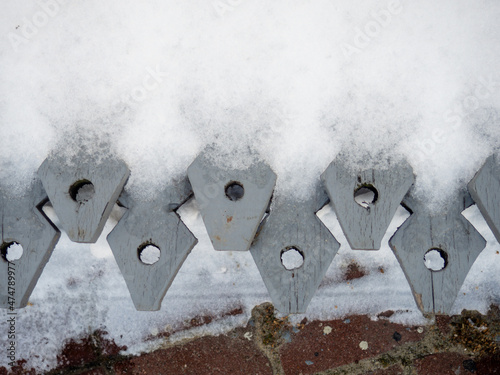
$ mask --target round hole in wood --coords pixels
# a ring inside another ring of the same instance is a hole
[[[232,201],[237,201],[244,197],[244,189],[243,185],[239,182],[235,181],[231,181],[226,185],[225,190],[225,194],[228,199]]]
[[[433,272],[437,272],[442,270],[447,267],[448,261],[448,254],[444,250],[437,248],[431,248],[425,253],[424,258],[424,263],[427,268]]]
[[[80,203],[84,203],[92,199],[95,193],[95,188],[91,181],[83,179],[76,182],[70,186],[69,191],[70,197],[76,202]]]
[[[304,261],[304,256],[302,252],[295,246],[289,246],[281,251],[281,262],[285,269],[290,270],[298,269],[303,265]]]
[[[378,192],[376,188],[372,185],[368,184],[364,184],[356,189],[354,192],[354,199],[356,203],[365,208],[367,208],[376,202],[378,198]]]
[[[0,248],[1,255],[4,260],[11,262],[13,262],[20,259],[23,254],[23,247],[19,243],[15,241],[10,241],[12,242],[3,242]]]
[[[157,246],[153,244],[148,242],[143,244],[139,246],[138,250],[138,254],[139,260],[143,263],[147,265],[151,265],[154,264],[159,261],[161,254],[160,248]]]

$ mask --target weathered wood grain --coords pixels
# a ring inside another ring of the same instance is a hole
[[[276,175],[270,167],[261,162],[254,163],[244,170],[223,170],[212,165],[202,153],[188,168],[188,175],[206,228],[215,250],[247,251],[250,247],[260,222],[267,208],[273,192],[276,180]],[[244,194],[239,200],[231,200],[226,196],[225,187],[232,182],[236,182],[243,186]]]
[[[128,209],[117,225],[106,238],[111,248],[116,261],[125,280],[136,309],[151,311],[160,309],[162,300],[186,258],[198,241],[174,211],[190,196],[189,184],[186,179],[174,185],[167,186],[152,200],[133,200],[126,190],[124,195],[120,199]],[[160,249],[160,258],[155,264],[144,264],[139,257],[139,246],[148,244],[155,245]]]
[[[39,168],[38,174],[62,226],[72,241],[86,243],[95,243],[99,237],[115,203],[123,188],[129,176],[129,170],[124,162],[109,157],[99,161],[91,155],[80,153],[68,162],[62,156],[53,156],[46,159]],[[70,194],[70,188],[75,182],[87,180],[93,184],[95,192],[90,200],[79,202],[75,201]]]
[[[339,157],[333,161],[322,175],[322,179],[329,196],[330,201],[345,235],[352,249],[379,250],[381,242],[394,215],[403,198],[415,180],[411,166],[406,163],[399,163],[388,169],[349,170],[346,161]],[[366,207],[359,205],[354,198],[354,194],[357,189],[364,186],[371,186],[375,188],[378,194],[377,200]]]
[[[451,205],[437,214],[430,214],[425,208],[425,203],[411,194],[403,200],[404,205],[413,213],[394,234],[389,243],[400,264],[409,283],[418,307],[424,313],[446,314],[450,312],[457,295],[470,269],[478,256],[486,245],[486,241],[477,231],[463,216],[461,212],[474,203],[466,190],[462,190],[456,196]],[[442,249],[447,255],[447,264],[445,268],[439,271],[431,271],[424,265],[424,256],[426,252],[434,248]]]
[[[485,219],[489,227],[495,235],[496,240],[500,242],[500,171],[499,158],[495,155],[488,158],[478,173],[473,178],[468,185],[469,192],[476,203],[481,213]]]
[[[315,214],[328,199],[322,187],[318,182],[317,196],[305,201],[298,201],[294,199],[281,196],[276,198],[272,203],[270,213],[261,226],[250,251],[276,308],[283,313],[301,313],[305,312],[320,283],[338,250],[340,245],[334,237]],[[284,250],[291,247],[295,248],[302,253],[304,261],[301,267],[288,271],[281,262],[281,255]]]
[[[1,238],[1,244],[16,242],[22,246],[23,252],[20,258],[14,261],[12,265],[14,282],[9,289],[9,263],[3,256],[0,260],[0,308],[7,308],[13,307],[18,308],[25,307],[34,288],[60,237],[60,232],[44,214],[41,208],[42,204],[48,200],[40,180],[35,179],[30,188],[24,195],[14,197],[0,190]]]

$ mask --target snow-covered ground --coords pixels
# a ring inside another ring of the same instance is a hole
[[[500,60],[500,3],[493,0],[391,1],[286,0],[140,1],[124,0],[35,0],[19,2],[2,1],[0,24],[0,187],[12,194],[22,193],[50,151],[70,155],[83,146],[95,154],[108,151],[127,162],[132,172],[128,185],[134,194],[146,200],[171,179],[184,175],[189,164],[206,145],[215,145],[214,164],[242,167],[251,155],[266,161],[278,175],[276,194],[289,194],[300,200],[310,195],[317,179],[340,151],[350,154],[352,162],[366,167],[389,160],[407,159],[416,172],[416,192],[425,196],[430,211],[439,211],[460,187],[467,183],[489,155],[500,150],[500,76],[497,65]],[[247,322],[252,306],[270,300],[250,253],[213,252],[194,199],[178,211],[199,242],[178,273],[158,312],[136,312],[105,237],[116,222],[110,219],[98,243],[92,245],[74,244],[63,234],[32,295],[29,306],[18,313],[18,358],[30,359],[29,364],[43,370],[55,364],[56,354],[67,338],[78,337],[104,326],[116,343],[127,346],[132,354],[159,344],[159,340],[144,340],[175,329],[197,315],[221,315],[235,308],[243,307],[243,314],[214,320],[211,324],[171,336],[217,333]],[[403,274],[386,242],[408,214],[401,208],[388,231],[381,251],[351,251],[331,210],[327,207],[319,214],[342,245],[308,310],[308,318],[333,318],[355,313],[374,315],[389,309],[396,311],[391,319],[407,323],[424,324]],[[490,303],[499,303],[499,246],[474,205],[466,214],[489,243],[469,273],[452,311],[456,314],[464,308],[486,311]],[[365,277],[346,283],[340,276],[354,259],[368,272]],[[1,321],[0,345],[6,347],[7,320]],[[9,360],[0,355],[0,367]]]

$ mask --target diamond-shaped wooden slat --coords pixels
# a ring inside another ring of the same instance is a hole
[[[215,250],[245,251],[249,249],[260,222],[267,208],[275,186],[276,176],[270,167],[261,162],[254,163],[245,170],[223,170],[212,165],[205,155],[201,153],[188,169],[188,175],[204,222],[209,236]],[[243,196],[237,200],[231,200],[226,194],[226,187],[233,183],[239,184],[244,190]]]
[[[500,242],[500,169],[499,158],[494,155],[488,158],[478,173],[473,178],[468,185],[469,192],[476,203],[481,213],[485,219],[489,227],[495,235],[496,240]]]
[[[329,200],[320,186],[320,196],[306,201],[296,201],[292,198],[284,197],[279,197],[273,202],[269,216],[264,221],[250,250],[252,255],[274,304],[279,311],[286,314],[291,313],[301,313],[305,312],[320,283],[338,250],[340,245],[315,213]],[[286,250],[292,248],[299,250],[303,256],[303,264],[298,268],[287,270],[282,262],[282,253]]]
[[[48,200],[40,180],[36,179],[27,193],[22,196],[11,197],[4,191],[0,191],[0,212],[2,223],[0,228],[1,236],[1,243],[3,248],[14,242],[20,244],[23,249],[21,257],[10,264],[3,255],[0,261],[0,307],[12,309],[25,307],[34,288],[60,237],[60,232],[41,211],[42,204]],[[11,276],[11,282],[9,286],[9,276]],[[14,272],[9,273],[9,269]]]
[[[50,200],[63,228],[73,242],[95,243],[100,235],[113,207],[125,184],[129,175],[129,170],[125,163],[119,160],[108,158],[99,161],[92,156],[80,153],[68,162],[61,156],[48,157],[39,168],[38,173]],[[90,182],[94,191],[92,195],[77,201],[72,195],[72,189],[81,182]]]
[[[351,170],[342,158],[338,158],[331,163],[322,176],[323,181],[331,202],[343,231],[352,249],[379,250],[381,242],[394,215],[403,198],[413,183],[414,179],[412,168],[406,163],[400,163],[395,165],[390,169]],[[367,186],[377,191],[377,200],[363,207],[354,200],[355,190]]]
[[[168,187],[153,200],[134,201],[125,191],[124,198],[120,197],[120,202],[129,208],[116,226],[108,236],[107,239],[122,274],[125,280],[134,304],[137,310],[147,310],[151,311],[160,309],[162,300],[187,256],[196,244],[197,240],[174,211],[191,195],[187,179],[179,183]],[[145,245],[153,245],[160,249],[160,259],[155,264],[144,264],[139,257],[139,249]]]
[[[457,295],[470,269],[478,256],[486,245],[486,241],[477,231],[460,213],[474,203],[467,191],[463,190],[455,198],[450,206],[436,214],[432,215],[426,211],[425,203],[412,196],[405,197],[403,204],[411,210],[412,214],[394,234],[389,243],[401,266],[409,283],[418,307],[424,313],[446,314],[450,312]],[[433,271],[427,268],[424,262],[424,256],[430,249],[440,249],[447,255],[447,263],[443,270]]]

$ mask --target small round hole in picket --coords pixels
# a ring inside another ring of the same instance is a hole
[[[427,268],[433,272],[437,272],[445,269],[448,263],[448,254],[444,250],[437,248],[433,248],[428,250],[424,256],[424,263]]]
[[[226,185],[225,190],[225,194],[228,199],[232,201],[237,201],[244,197],[244,189],[243,185],[239,182],[235,181],[231,181]]]
[[[302,252],[296,246],[291,246],[286,248],[281,251],[281,262],[285,269],[290,270],[298,269],[303,265],[304,261],[304,256]]]
[[[148,242],[141,245],[138,249],[138,256],[140,261],[144,264],[148,265],[152,265],[159,261],[161,254],[160,248],[157,246],[153,244]]]
[[[23,247],[18,242],[12,241],[10,242],[3,242],[0,248],[1,255],[4,260],[11,262],[18,260],[22,257],[23,253]]]
[[[378,191],[373,185],[367,184],[359,187],[354,191],[354,199],[356,203],[365,208],[367,208],[376,202],[378,198]]]
[[[92,199],[95,193],[95,188],[91,181],[84,179],[75,182],[75,183],[70,186],[69,191],[70,197],[76,202],[81,204],[87,202]]]

